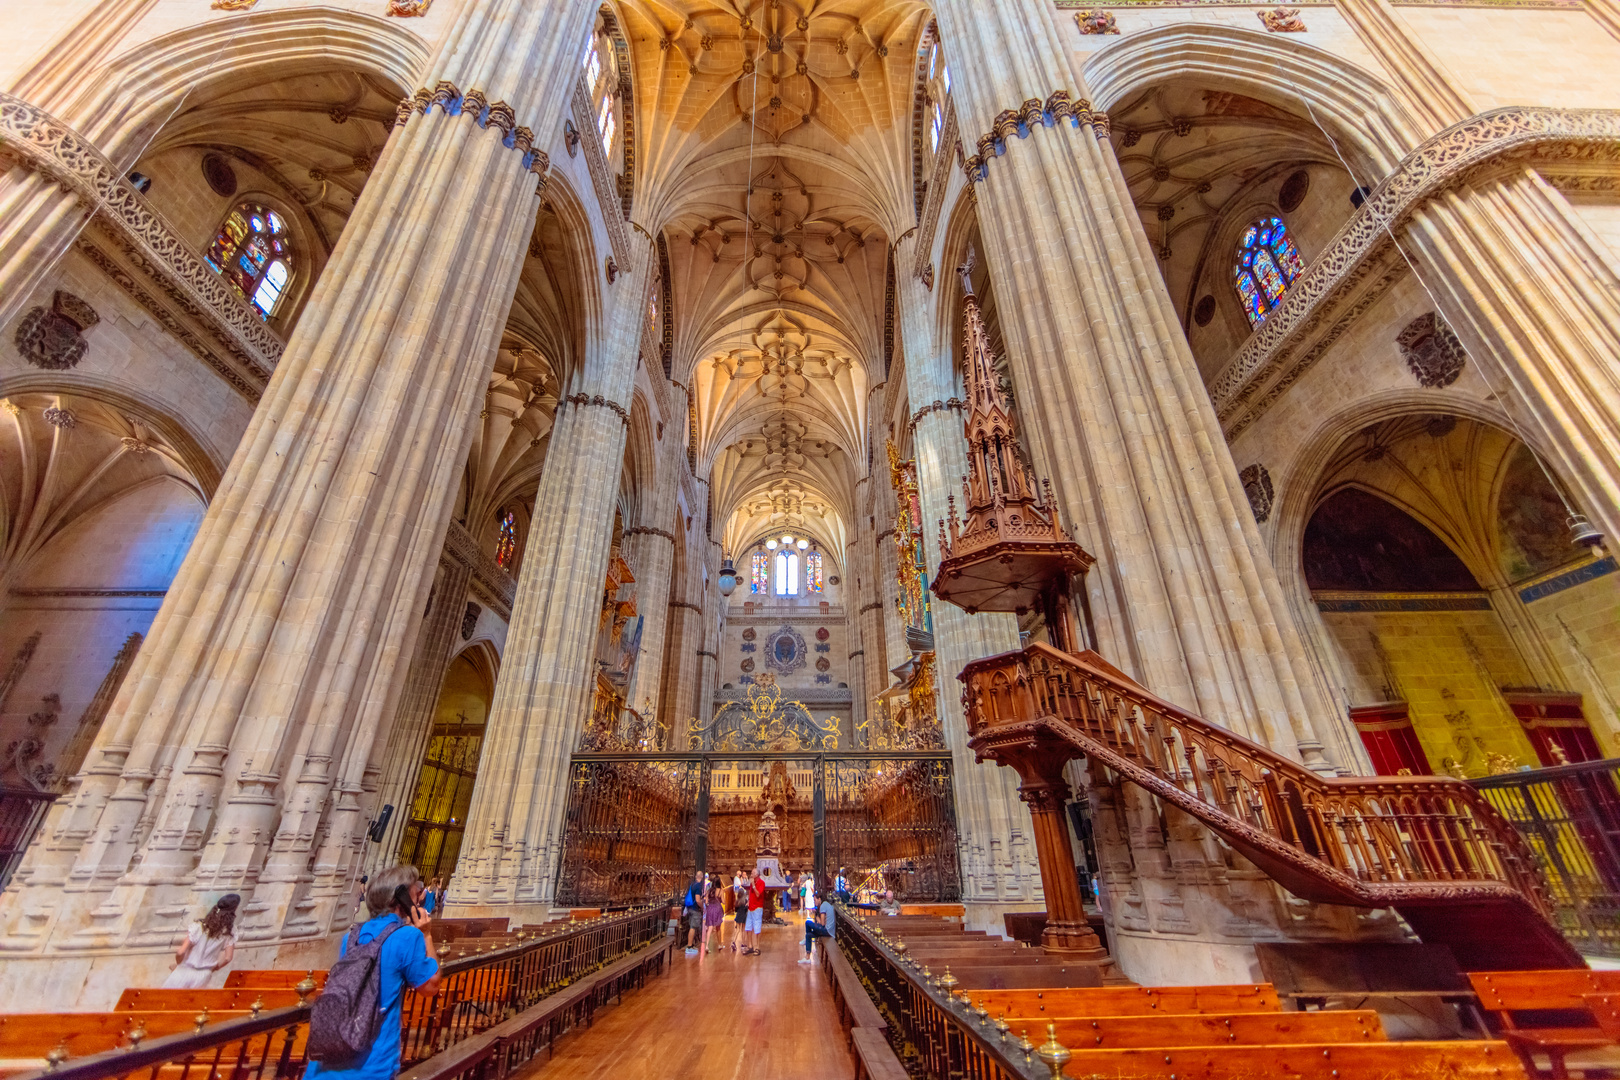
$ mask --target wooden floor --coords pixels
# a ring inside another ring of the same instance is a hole
[[[746,956],[729,951],[690,957],[677,948],[670,972],[625,995],[622,1003],[597,1010],[593,1027],[563,1037],[549,1062],[544,1056],[515,1074],[513,1080],[557,1080],[594,1077],[616,1080],[633,1077],[649,1080],[841,1080],[853,1076],[853,1066],[820,962],[801,966],[803,920],[791,913],[788,927],[766,926],[761,935],[762,956]]]

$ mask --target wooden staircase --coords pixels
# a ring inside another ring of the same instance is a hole
[[[1323,778],[1298,763],[1157,698],[1093,652],[1067,653],[1037,642],[1026,649],[974,661],[960,672],[971,744],[979,756],[1017,767],[1028,783],[1034,771],[1049,777],[1056,761],[1090,758],[1205,824],[1288,891],[1308,901],[1368,908],[1393,907],[1426,943],[1449,945],[1464,971],[1581,968],[1586,964],[1559,932],[1533,857],[1521,835],[1468,784],[1442,776]]]

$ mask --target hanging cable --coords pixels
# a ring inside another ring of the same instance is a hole
[[[1595,557],[1602,557],[1602,533],[1594,528],[1584,514],[1575,509],[1539,453],[1526,437],[1509,402],[1504,402],[1502,410],[1520,443],[1526,448],[1564,507],[1573,542],[1591,548]],[[1316,114],[1310,99],[1299,87],[1284,68],[1279,68],[1294,93],[1304,103],[1312,122],[1324,136],[1337,159],[1359,191],[1370,195],[1373,189],[1363,184],[1341,150],[1337,140]],[[1437,316],[1443,307],[1412,258],[1408,255],[1394,231],[1390,216],[1379,217],[1375,211],[1369,211],[1389,238],[1395,249],[1434,306]],[[1507,386],[1517,392],[1518,387],[1504,363],[1493,357],[1492,361]]]

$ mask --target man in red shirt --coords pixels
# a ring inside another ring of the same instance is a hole
[[[766,887],[760,870],[756,867],[752,880],[747,892],[748,910],[745,926],[745,933],[748,942],[743,951],[743,955],[759,955],[758,938],[762,925],[764,900],[766,892]]]

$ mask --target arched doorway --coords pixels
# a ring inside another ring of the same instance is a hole
[[[427,746],[401,842],[400,861],[417,867],[426,880],[452,875],[459,855],[478,768],[494,684],[494,661],[482,642],[454,658],[447,669],[431,723]]]
[[[1300,569],[1340,672],[1352,719],[1377,773],[1445,773],[1467,777],[1602,758],[1615,745],[1617,688],[1602,659],[1620,645],[1620,624],[1601,614],[1614,608],[1614,562],[1573,543],[1556,483],[1528,447],[1501,427],[1448,415],[1419,412],[1387,419],[1352,434],[1333,454],[1320,477],[1300,547]]]

